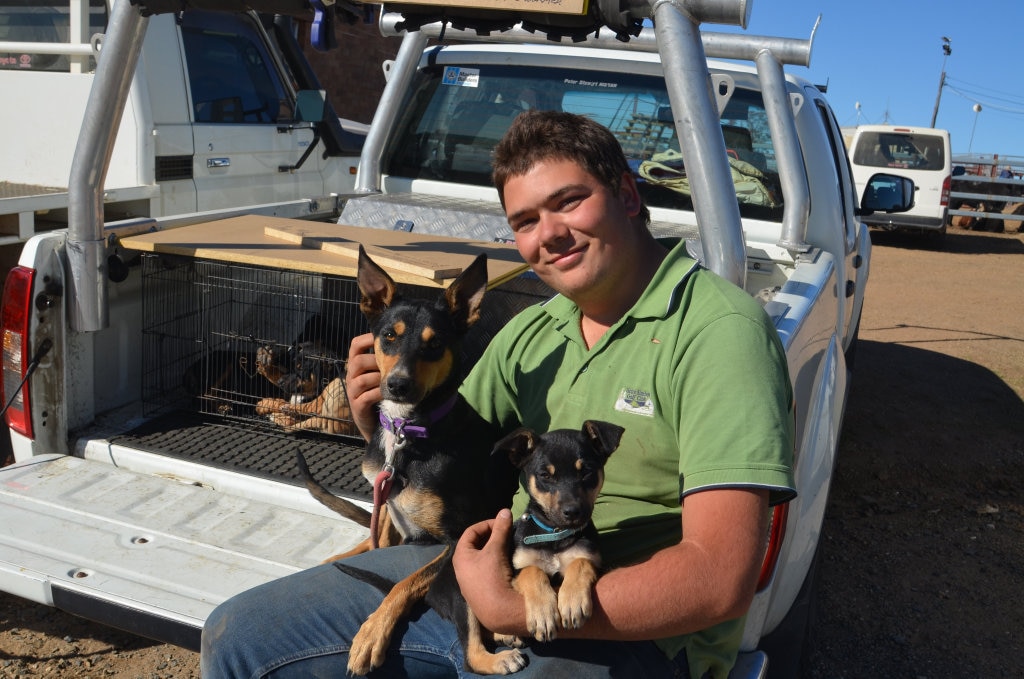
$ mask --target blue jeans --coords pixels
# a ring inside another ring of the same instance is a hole
[[[347,575],[333,565],[325,564],[273,581],[234,596],[215,609],[206,622],[202,635],[201,671],[203,679],[346,677],[350,641],[364,620],[380,603],[384,595],[372,586]],[[591,678],[657,678],[688,679],[685,652],[673,662],[652,642],[617,642],[574,640],[558,640],[543,644],[533,643],[525,650],[530,664],[514,676],[522,679]],[[393,678],[478,677],[463,668],[463,652],[454,626],[426,607],[417,607],[410,619],[396,630],[386,663],[369,676]],[[374,572],[395,583],[438,554],[439,547],[402,546],[372,551],[345,561],[350,565]]]

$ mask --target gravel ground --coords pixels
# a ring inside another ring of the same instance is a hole
[[[816,679],[995,677],[1017,677],[1024,673],[1024,640],[1020,631],[1019,603],[1024,573],[1024,257],[1023,235],[951,231],[942,250],[928,249],[919,240],[895,234],[873,233],[875,248],[854,377],[825,528],[815,641],[807,675]],[[0,677],[117,677],[149,679],[198,677],[197,654],[106,628],[0,593]]]

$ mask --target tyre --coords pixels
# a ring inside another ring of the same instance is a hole
[[[814,636],[817,614],[818,573],[821,549],[820,539],[805,580],[791,608],[777,628],[762,639],[759,646],[769,657],[767,679],[795,679],[806,676],[809,669],[809,660],[811,651],[814,647]]]

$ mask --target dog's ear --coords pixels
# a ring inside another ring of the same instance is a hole
[[[360,309],[372,325],[385,309],[395,301],[397,285],[389,275],[367,255],[360,243],[357,270],[357,284],[362,295],[360,303]]]
[[[595,420],[588,420],[583,423],[581,431],[599,453],[606,459],[616,450],[625,431],[623,427],[607,422]]]
[[[465,269],[445,291],[445,298],[449,311],[459,331],[464,332],[478,320],[481,304],[488,283],[486,254],[481,253],[475,259],[471,265]]]
[[[514,431],[496,443],[492,453],[505,454],[515,467],[522,469],[536,448],[536,434],[530,429],[523,427]]]

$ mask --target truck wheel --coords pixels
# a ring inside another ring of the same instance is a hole
[[[814,646],[814,635],[817,615],[818,571],[821,549],[820,539],[805,580],[791,608],[777,628],[762,639],[758,647],[768,655],[767,679],[797,679],[801,677],[809,676],[809,658]]]
[[[854,369],[857,351],[857,347],[859,342],[859,335],[860,317],[858,317],[852,336],[851,342],[844,353],[847,372],[848,376],[852,374]]]
[[[945,224],[938,230],[927,231],[927,244],[932,249],[939,250],[943,249],[945,243],[947,228]]]

